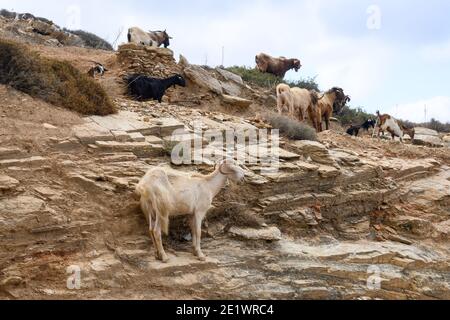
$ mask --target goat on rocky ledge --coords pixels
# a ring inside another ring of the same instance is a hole
[[[257,65],[258,70],[265,73],[269,73],[281,78],[284,78],[286,73],[293,68],[297,73],[302,66],[300,59],[288,59],[284,57],[275,58],[268,55],[264,53],[260,53],[255,57],[255,61]]]
[[[166,90],[172,86],[180,86],[185,87],[186,85],[185,79],[180,75],[176,75],[166,79],[161,79],[153,78],[137,74],[126,76],[125,81],[127,82],[128,94],[132,97],[140,101],[151,100],[157,100],[160,104],[162,101],[162,99],[165,94]]]
[[[141,207],[149,223],[149,232],[157,252],[157,258],[164,262],[168,262],[168,257],[164,250],[161,237],[162,231],[167,235],[169,228],[169,217],[174,216],[191,215],[191,228],[194,251],[195,255],[204,262],[205,256],[201,249],[201,230],[202,222],[211,206],[213,200],[225,185],[228,179],[238,182],[244,179],[245,173],[233,160],[223,160],[212,174],[205,176],[197,174],[192,175],[176,171],[166,168],[155,168],[150,170],[139,183],[136,188],[136,195],[140,197]]]
[[[385,131],[388,131],[392,136],[392,138],[394,141],[396,136],[399,137],[401,142],[403,142],[404,134],[408,134],[413,141],[416,133],[414,128],[408,128],[403,125],[391,116],[387,114],[381,115],[379,111],[377,111],[378,121],[378,125],[379,131],[378,136],[380,139],[381,133],[383,136]]]

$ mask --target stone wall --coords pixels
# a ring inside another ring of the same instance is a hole
[[[170,49],[145,46],[133,44],[126,44],[119,47],[118,52],[118,61],[127,72],[128,73],[142,73],[152,77],[163,78],[171,76],[175,74],[181,74],[182,71],[174,58],[173,53]]]

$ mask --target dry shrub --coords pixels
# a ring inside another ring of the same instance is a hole
[[[292,140],[304,140],[317,141],[317,135],[315,129],[304,123],[302,123],[288,117],[279,115],[274,113],[269,113],[263,116],[270,124],[274,129],[279,129],[280,133]]]
[[[11,41],[0,39],[0,83],[8,85],[18,90],[26,93],[34,97],[39,98],[51,104],[55,105],[87,115],[107,115],[117,112],[114,107],[104,89],[87,75],[83,74],[68,62],[44,58],[33,52],[24,46]]]

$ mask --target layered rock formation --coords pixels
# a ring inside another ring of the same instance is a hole
[[[145,46],[134,44],[125,44],[118,47],[118,62],[122,64],[123,68],[128,73],[138,73],[147,75],[151,77],[162,78],[166,78],[181,73],[181,70],[173,57],[173,53],[170,49]]]
[[[202,121],[202,131],[213,129],[225,132],[234,128],[257,128],[239,118],[219,113],[202,113],[176,105],[166,105],[163,109],[152,103],[133,103],[114,116],[85,118],[83,124],[73,127],[73,136],[49,139],[41,153],[28,153],[19,148],[0,148],[0,246],[5,249],[0,254],[0,295],[4,298],[194,298],[371,299],[448,298],[449,287],[446,278],[450,270],[448,246],[448,234],[450,187],[448,166],[434,158],[406,159],[386,156],[378,149],[386,143],[365,141],[365,151],[350,150],[340,145],[340,136],[329,133],[324,143],[281,141],[279,171],[264,171],[258,148],[237,149],[247,154],[247,167],[247,184],[228,188],[219,196],[205,225],[204,248],[209,257],[206,262],[198,262],[190,252],[189,229],[184,220],[173,220],[170,241],[165,240],[171,259],[167,265],[155,260],[145,221],[133,196],[133,187],[149,168],[170,162],[171,145],[167,143],[174,129],[182,129],[187,133],[177,140],[191,144],[196,137],[193,131],[195,122]],[[67,289],[67,269],[76,265],[82,272],[81,291]],[[182,165],[178,170],[207,173],[211,171],[213,163],[206,158],[194,165]],[[223,145],[201,141],[205,150],[223,151]],[[240,209],[230,210],[229,204],[235,204]],[[422,147],[404,146],[412,151]]]

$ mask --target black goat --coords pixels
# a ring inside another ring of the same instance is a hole
[[[371,119],[368,120],[360,126],[362,127],[360,128],[366,129],[364,130],[368,131],[370,127],[375,128],[376,122],[375,120]]]
[[[185,87],[186,83],[185,79],[180,75],[176,75],[172,77],[165,79],[158,79],[136,74],[134,74],[125,78],[128,88],[128,94],[132,97],[139,101],[152,100],[158,100],[160,104],[164,95],[166,91],[169,87],[179,85],[177,86]]]
[[[356,138],[359,134],[359,131],[362,129],[368,131],[370,127],[375,128],[376,123],[374,120],[370,119],[361,125],[357,126],[353,126],[353,125],[347,130],[347,134],[351,135],[352,136],[356,136]]]
[[[352,126],[347,130],[347,134],[353,136],[357,137],[359,134],[359,132],[361,128],[361,126]]]

